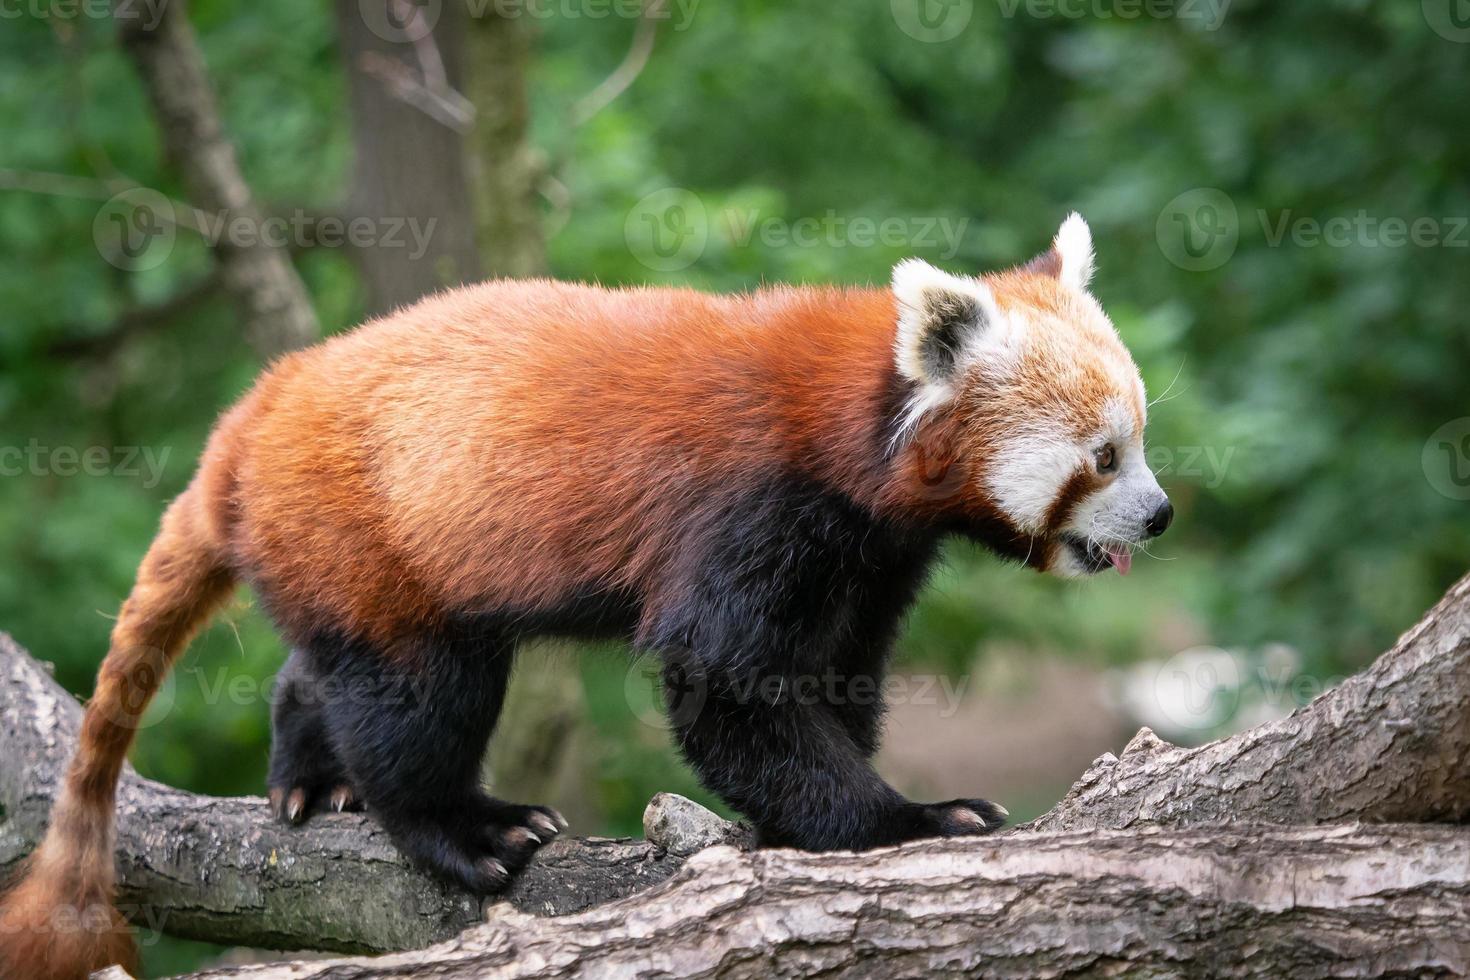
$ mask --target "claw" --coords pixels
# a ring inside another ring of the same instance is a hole
[[[286,815],[288,820],[293,823],[299,823],[304,814],[306,806],[306,795],[304,789],[298,788],[292,790],[286,802]]]
[[[343,812],[353,801],[353,793],[350,787],[344,785],[336,788],[332,793],[330,800],[331,805],[334,811],[339,812]]]
[[[497,859],[487,858],[479,862],[479,869],[485,874],[494,879],[497,884],[502,883],[508,879],[509,873],[505,865]]]
[[[559,812],[546,808],[534,811],[527,817],[527,822],[548,839],[557,835],[568,828],[569,824]]]
[[[511,846],[520,847],[533,843],[540,846],[542,839],[533,832],[525,827],[513,826],[504,831],[504,837]]]
[[[971,809],[960,807],[956,807],[951,809],[948,815],[949,819],[955,823],[962,825],[974,826],[984,829],[988,823],[978,814]]]

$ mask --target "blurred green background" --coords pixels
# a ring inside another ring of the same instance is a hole
[[[433,30],[419,45],[362,34],[373,3],[201,0],[167,10],[192,24],[254,202],[267,213],[435,219],[435,255],[389,290],[385,273],[412,248],[335,246],[303,233],[288,243],[323,334],[339,332],[412,293],[495,272],[742,291],[767,282],[884,283],[894,262],[913,253],[957,272],[1002,268],[1039,252],[1070,209],[1091,221],[1100,262],[1093,288],[1137,358],[1152,397],[1149,454],[1180,516],[1131,577],[1065,584],[1006,567],[965,544],[954,544],[901,641],[900,670],[973,680],[967,695],[1003,705],[1045,688],[1042,664],[1061,664],[1061,689],[1106,692],[1013,718],[1021,748],[1074,713],[1108,712],[1105,736],[1078,734],[1078,759],[1114,749],[1139,722],[1194,741],[1287,710],[1385,648],[1465,570],[1470,552],[1470,180],[1470,14],[1462,0],[1120,3],[1097,0],[690,0],[643,12],[606,0],[425,5]],[[270,350],[250,339],[209,246],[186,227],[161,237],[141,261],[117,255],[107,199],[135,185],[184,203],[191,195],[113,22],[52,0],[27,0],[0,19],[0,447],[0,624],[85,696],[116,612],[166,502],[184,487],[213,419],[248,387]],[[270,736],[264,693],[283,656],[272,631],[245,594],[195,643],[133,758],[144,774],[206,793],[259,793]],[[550,685],[513,724],[536,732],[538,698],[556,706],[553,801],[584,814],[583,832],[634,833],[650,793],[671,788],[704,798],[672,753],[622,650],[558,658],[575,691]],[[1224,657],[1232,677],[1189,681],[1208,698],[1229,687],[1225,711],[1142,705],[1161,691],[1162,666]],[[1008,786],[1019,817],[1053,802],[1081,769],[1063,767]],[[151,971],[181,969],[219,951],[170,941],[149,953]],[[979,752],[987,727],[953,711],[940,739]],[[448,87],[435,88],[423,44],[438,45]],[[243,676],[257,695],[223,696],[220,683]],[[414,85],[450,108],[417,105]]]

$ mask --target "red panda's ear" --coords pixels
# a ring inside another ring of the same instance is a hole
[[[1085,220],[1074,211],[1064,221],[1054,239],[1050,249],[1030,261],[1023,267],[1025,271],[1051,276],[1074,288],[1085,289],[1092,278],[1095,265],[1091,232]]]
[[[893,269],[892,288],[899,308],[895,349],[898,370],[906,377],[921,384],[945,388],[959,376],[966,362],[978,353],[986,336],[998,329],[1002,319],[990,288],[979,279],[951,275],[917,259],[907,259]]]

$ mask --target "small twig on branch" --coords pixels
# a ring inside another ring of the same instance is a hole
[[[475,108],[465,97],[446,85],[436,87],[427,80],[417,77],[409,67],[397,59],[369,50],[358,57],[358,66],[363,72],[381,81],[395,98],[421,111],[439,123],[461,133],[469,131],[474,123]]]
[[[569,115],[573,131],[587,124],[630,88],[648,65],[656,45],[659,23],[669,0],[644,0],[630,45],[621,63],[591,91],[573,103]],[[565,170],[567,164],[564,152],[549,162],[536,180],[536,191],[552,208],[545,224],[545,238],[552,239],[569,223],[574,201],[569,186],[560,176]]]
[[[374,51],[363,52],[357,60],[357,66],[364,73],[381,81],[394,98],[419,110],[437,122],[459,133],[468,132],[473,126],[476,115],[476,106],[450,84],[444,62],[432,29],[419,6],[409,0],[384,0],[385,5],[393,7],[393,19],[403,26],[404,35],[409,38],[418,68],[417,73],[403,62],[389,55]]]
[[[104,201],[126,188],[92,177],[27,170],[0,169],[0,190],[16,190],[52,196],[98,201]]]
[[[571,114],[573,127],[580,127],[588,122],[614,101],[635,82],[649,62],[657,38],[658,20],[668,0],[645,0],[629,49],[620,65],[594,89],[574,105]]]
[[[138,190],[152,190],[135,181],[119,176],[103,178],[36,171],[0,169],[0,190],[16,190],[52,196],[104,202],[121,193]],[[156,212],[158,219],[208,238],[209,230],[198,208],[179,201],[162,198],[169,206]]]

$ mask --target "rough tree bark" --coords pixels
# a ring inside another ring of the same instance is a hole
[[[1464,820],[1470,815],[1470,577],[1459,584],[1368,670],[1288,718],[1197,749],[1167,747],[1148,733],[1095,764],[1053,813],[1000,837],[924,842],[862,855],[742,854],[729,848],[701,852],[681,870],[678,853],[700,842],[679,841],[679,847],[633,842],[562,841],[537,861],[508,902],[453,942],[384,959],[273,966],[237,971],[240,976],[512,976],[634,970],[669,976],[984,973],[989,976],[1138,971],[1145,975],[1209,970],[1218,975],[1459,975],[1470,971],[1470,827],[1404,825]],[[270,827],[263,802],[189,797],[129,776],[119,832],[127,896],[179,910],[176,922],[189,935],[235,936],[246,921],[258,936],[310,936],[315,944],[383,949],[390,943],[358,938],[380,933],[396,942],[444,935],[478,914],[475,907],[406,870],[368,822],[346,815],[295,832]],[[0,828],[0,861],[11,860],[32,845],[76,709],[20,649],[0,646],[0,727],[14,749],[0,767],[0,799],[10,820]],[[308,882],[278,888],[276,867],[301,868]],[[651,836],[673,844],[679,837],[655,819]],[[605,904],[599,901],[661,883],[642,894]]]
[[[873,854],[814,855],[788,851],[741,852],[721,847],[696,854],[675,880],[653,892],[557,920],[494,908],[487,923],[432,949],[365,960],[262,966],[196,974],[199,978],[500,978],[625,976],[763,978],[774,976],[973,976],[1025,978],[1109,974],[1298,977],[1458,976],[1470,969],[1470,834],[1440,827],[1241,828],[1235,829],[1144,830],[1030,835],[1024,838],[924,842]]]
[[[226,287],[244,313],[246,334],[255,349],[267,357],[312,343],[319,338],[319,326],[310,299],[285,250],[262,239],[263,216],[238,165],[234,148],[224,131],[212,85],[182,0],[160,5],[156,25],[141,17],[131,0],[116,0],[116,20],[121,41],[144,84],[167,156],[180,173],[193,205],[226,232],[210,243]],[[251,230],[237,240],[229,234],[232,226]]]
[[[1470,576],[1453,585],[1443,599],[1368,669],[1352,677],[1290,716],[1194,749],[1169,746],[1144,729],[1117,759],[1107,754],[1093,764],[1059,805],[1029,826],[1034,830],[1130,827],[1142,823],[1183,824],[1237,819],[1286,824],[1348,821],[1463,822],[1470,817],[1470,580]]]

